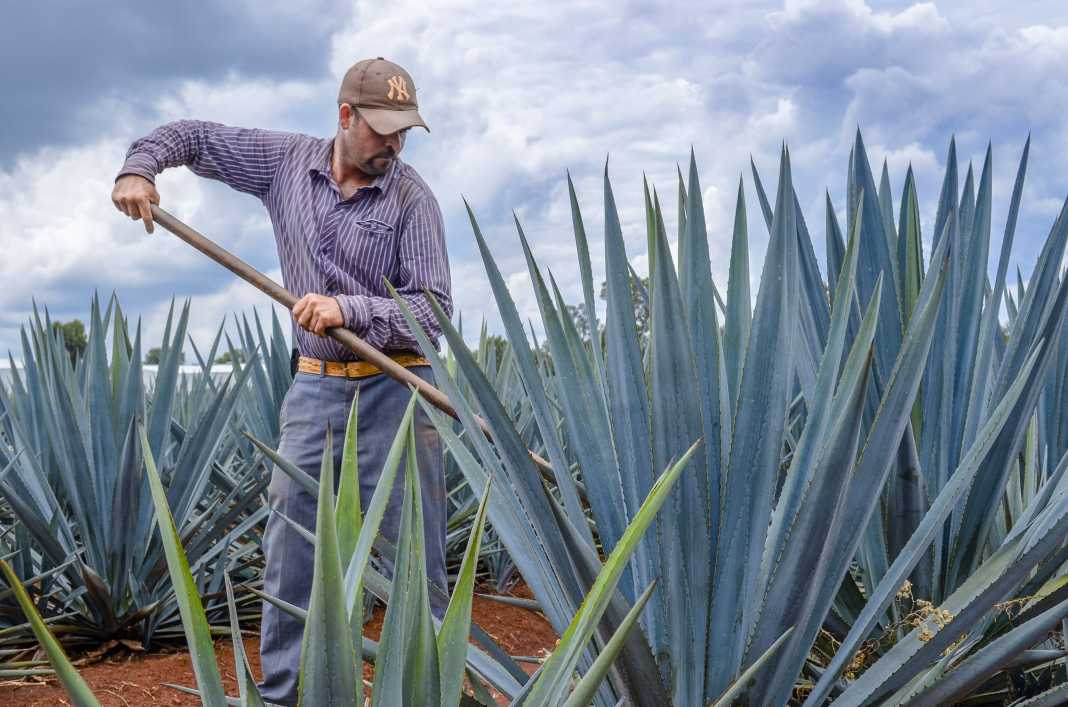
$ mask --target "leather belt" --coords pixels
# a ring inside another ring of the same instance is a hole
[[[300,356],[298,362],[298,372],[348,378],[362,378],[379,374],[383,371],[373,364],[365,361],[353,361],[345,362],[321,360],[313,357]],[[423,357],[413,354],[394,354],[389,357],[397,363],[407,368],[418,366],[429,366],[430,362]]]

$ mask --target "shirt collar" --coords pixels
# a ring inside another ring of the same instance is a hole
[[[308,169],[310,176],[321,175],[336,187],[331,165],[333,146],[333,139],[324,139],[323,144],[318,152],[312,166]],[[400,166],[400,158],[395,158],[385,174],[376,176],[371,184],[360,189],[377,189],[381,194],[386,195],[399,176]]]

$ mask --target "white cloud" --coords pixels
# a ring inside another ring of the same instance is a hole
[[[860,28],[872,29],[884,34],[905,30],[917,30],[925,32],[934,32],[947,30],[950,26],[933,2],[923,2],[910,5],[899,12],[877,12],[864,0],[786,0],[783,11],[770,13],[768,18],[774,23],[789,24],[799,22],[814,16],[840,15],[848,18]]]
[[[524,316],[537,317],[512,217],[516,212],[542,266],[552,270],[572,302],[580,298],[565,175],[570,170],[579,196],[598,282],[602,276],[602,176],[606,157],[632,262],[644,271],[643,173],[661,195],[668,230],[674,241],[677,173],[693,145],[700,167],[714,278],[725,282],[738,177],[745,176],[753,274],[758,274],[767,236],[748,170],[751,154],[773,199],[781,142],[789,143],[799,197],[821,254],[825,188],[841,210],[846,160],[858,124],[863,128],[874,169],[888,161],[897,202],[908,164],[915,169],[927,230],[941,178],[948,138],[956,132],[963,172],[970,158],[980,166],[987,139],[994,140],[994,241],[998,241],[1020,147],[1029,129],[1035,137],[1018,241],[1025,272],[1068,188],[1058,163],[1068,147],[1068,86],[1057,79],[1068,59],[1068,18],[1034,4],[1018,15],[993,3],[809,0],[659,5],[601,2],[488,5],[468,0],[428,3],[403,0],[384,6],[357,5],[351,20],[337,29],[328,47],[330,76],[275,83],[232,75],[218,82],[192,81],[158,102],[155,115],[137,115],[131,106],[111,98],[95,108],[115,115],[115,131],[69,150],[45,149],[0,175],[0,243],[9,254],[0,264],[0,277],[15,284],[0,292],[7,324],[27,310],[31,293],[42,300],[87,301],[87,284],[130,292],[151,322],[158,322],[166,292],[150,287],[166,272],[179,298],[195,290],[194,315],[198,337],[213,331],[228,303],[246,308],[245,286],[221,275],[179,243],[146,239],[114,212],[105,195],[129,139],[165,118],[192,117],[321,134],[333,132],[335,83],[353,60],[383,54],[407,67],[416,79],[422,111],[434,132],[412,136],[405,155],[434,188],[446,215],[456,302],[472,337],[483,317],[495,328],[499,322],[460,196],[468,198]],[[174,170],[160,178],[165,205],[241,254],[255,254],[262,268],[276,267],[267,217],[256,201]],[[0,344],[12,345],[11,329],[0,331]]]
[[[105,297],[115,290],[129,313],[143,318],[145,342],[158,343],[171,298],[193,298],[190,333],[206,347],[226,314],[268,303],[266,298],[160,228],[151,236],[116,210],[110,200],[111,188],[132,137],[147,132],[152,126],[117,111],[113,134],[73,148],[46,147],[21,157],[10,170],[0,170],[0,241],[4,256],[0,261],[0,313],[0,351],[18,347],[17,329],[29,316],[33,299],[49,308],[55,318],[85,318],[93,290]],[[278,268],[269,218],[256,200],[200,179],[187,170],[167,170],[156,179],[163,207],[261,268]],[[272,106],[291,106],[290,117],[311,102],[316,90],[315,84],[247,82],[233,77],[218,85],[188,82],[175,94],[159,101],[157,122],[191,116],[233,124],[250,123],[250,117],[269,113],[284,123],[288,115]]]
[[[766,146],[737,138],[737,131],[772,136],[765,144],[775,149],[797,114],[790,96],[754,97],[755,113],[737,115],[719,101],[716,82],[741,83],[730,73],[739,71],[712,46],[702,45],[705,25],[666,13],[651,14],[625,5],[586,3],[564,14],[549,6],[526,6],[517,18],[512,11],[469,2],[428,6],[401,2],[391,14],[365,8],[335,39],[333,69],[339,75],[356,56],[378,52],[405,65],[415,76],[422,108],[434,131],[411,152],[410,159],[435,188],[448,216],[453,254],[471,253],[471,240],[459,197],[461,190],[471,203],[506,275],[525,271],[509,214],[515,209],[542,265],[555,271],[569,298],[579,295],[564,175],[570,168],[581,200],[596,267],[600,272],[601,185],[604,160],[607,156],[628,245],[636,257],[645,249],[641,175],[644,171],[662,196],[669,232],[674,233],[676,162],[684,161],[692,143],[708,178],[709,166],[725,178],[708,193],[730,192],[749,150]],[[733,208],[710,199],[707,206],[710,231],[728,245]]]
[[[9,285],[0,290],[0,306],[6,311],[25,305],[30,292],[45,296],[58,294],[66,278],[87,278],[107,271],[109,284],[135,286],[154,280],[157,267],[186,265],[194,259],[187,249],[169,240],[155,240],[149,245],[127,219],[116,211],[109,198],[114,173],[115,156],[123,154],[122,144],[112,138],[73,149],[46,148],[31,157],[20,160],[11,171],[0,173],[0,218],[4,226],[4,256],[0,261],[0,277]],[[183,175],[175,175],[174,191],[190,203],[196,203],[196,185]]]

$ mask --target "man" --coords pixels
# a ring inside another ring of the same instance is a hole
[[[150,203],[160,203],[153,177],[164,169],[180,165],[261,199],[272,219],[285,285],[300,298],[293,310],[294,342],[301,355],[299,371],[281,407],[279,453],[317,478],[327,425],[343,431],[353,399],[358,392],[358,453],[361,499],[366,508],[411,393],[366,362],[353,362],[354,353],[324,335],[327,328],[345,326],[432,383],[431,369],[416,355],[418,344],[383,282],[388,278],[435,342],[440,332],[424,292],[429,291],[451,314],[451,288],[441,213],[434,195],[412,167],[398,159],[410,127],[428,128],[418,112],[415,86],[409,74],[397,64],[379,58],[356,63],[345,75],[338,95],[338,130],[332,139],[191,121],[166,124],[131,145],[111,198],[120,210],[153,231]],[[416,419],[417,460],[421,475],[429,579],[445,590],[445,494],[440,442],[429,419],[419,410]],[[266,557],[265,591],[297,606],[308,606],[314,549],[278,515],[272,512],[262,541]],[[303,623],[264,602],[261,635],[264,699],[281,704],[295,704]],[[314,530],[316,501],[276,468],[269,489],[270,507]],[[404,483],[400,472],[382,527],[382,534],[395,543]],[[341,443],[334,448],[334,466],[340,465]]]

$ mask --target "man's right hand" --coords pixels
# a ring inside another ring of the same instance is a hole
[[[153,183],[146,178],[133,174],[125,174],[116,180],[112,195],[112,199],[117,209],[135,220],[140,219],[144,221],[146,232],[153,233],[153,222],[150,205],[160,203],[160,196]]]

